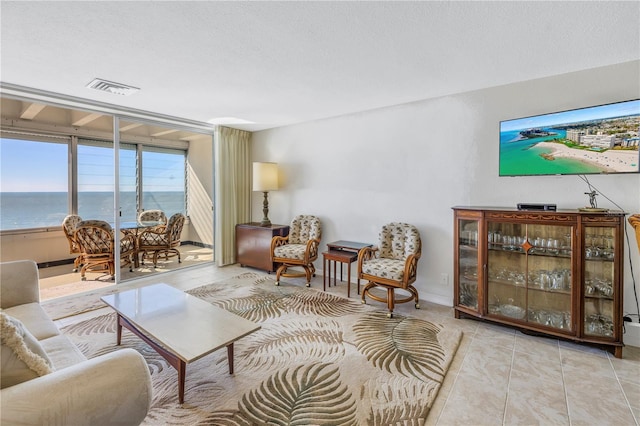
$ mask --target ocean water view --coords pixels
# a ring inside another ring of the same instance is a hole
[[[525,139],[520,138],[520,130],[504,131],[500,133],[500,175],[516,175],[559,174],[563,173],[582,174],[598,173],[602,172],[603,168],[586,162],[569,158],[557,158],[553,161],[549,161],[540,154],[551,154],[552,148],[537,146],[538,142],[550,141],[558,138],[565,139],[567,130],[542,128],[541,130],[556,133],[551,135]]]
[[[1,192],[0,197],[0,230],[23,229],[57,226],[61,226],[64,217],[69,214],[68,200],[69,194],[65,192]],[[84,219],[100,219],[109,222],[113,222],[113,192],[78,192],[78,214]],[[159,209],[163,210],[168,217],[177,212],[185,213],[185,193],[177,191],[167,191],[163,192],[149,192],[144,194],[143,199],[144,210]],[[135,192],[120,192],[121,215],[121,221],[135,221],[137,217]]]

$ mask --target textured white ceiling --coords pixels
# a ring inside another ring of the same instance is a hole
[[[257,123],[230,127],[258,130],[580,70],[640,59],[640,2],[587,1],[511,2],[126,2],[15,2],[3,0],[0,4],[1,26],[1,58],[0,78],[2,82],[203,122],[215,117],[236,117]],[[95,77],[140,87],[141,91],[127,98],[84,88]]]

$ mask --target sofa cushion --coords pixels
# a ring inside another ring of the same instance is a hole
[[[2,388],[11,386],[48,374],[52,372],[51,362],[43,348],[35,338],[24,326],[19,320],[11,317],[3,312],[0,312],[1,350],[1,376],[0,380]]]
[[[56,370],[60,370],[87,360],[86,358],[73,342],[66,336],[61,334],[61,335],[51,337],[40,341],[40,343],[50,359],[53,366]]]
[[[49,317],[42,308],[39,303],[29,303],[8,308],[3,310],[6,314],[21,321],[29,331],[37,340],[41,340],[60,334],[58,329],[53,321]]]

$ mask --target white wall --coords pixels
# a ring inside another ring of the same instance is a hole
[[[280,165],[282,190],[269,193],[270,218],[273,223],[287,224],[295,214],[314,214],[321,218],[323,225],[322,252],[327,242],[340,239],[376,243],[380,225],[393,221],[405,221],[418,226],[423,240],[423,255],[419,264],[417,287],[423,299],[450,305],[453,300],[453,221],[451,207],[456,205],[515,206],[519,202],[539,202],[556,203],[559,208],[575,208],[588,205],[587,185],[576,176],[498,178],[498,133],[501,120],[625,100],[640,98],[640,60],[627,63],[407,104],[253,133],[253,161],[275,161]],[[628,212],[640,213],[640,174],[590,177],[592,184]],[[640,258],[630,226],[631,253],[625,248],[625,312],[636,312],[628,258],[633,258],[638,288],[640,292]],[[261,193],[253,197],[253,221],[262,219]],[[601,195],[597,200],[601,207],[616,208]],[[439,283],[442,272],[450,276],[448,287]]]
[[[213,202],[213,144],[212,137],[202,138],[191,141],[189,145],[188,166],[188,194],[189,214],[190,224],[188,228],[188,233],[187,240],[202,243],[209,247],[213,246],[213,214],[212,210]]]

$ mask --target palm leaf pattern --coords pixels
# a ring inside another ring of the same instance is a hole
[[[310,289],[299,289],[286,300],[287,306],[287,310],[301,315],[316,315],[328,317],[337,317],[362,311],[362,304],[354,302],[353,300],[343,298],[331,294]]]
[[[344,356],[345,350],[343,343],[343,335],[341,325],[334,321],[324,321],[320,319],[314,321],[295,321],[279,324],[271,329],[263,328],[243,351],[246,363],[242,368],[253,368],[259,370],[268,370],[277,365],[288,365],[298,360],[303,359],[307,361],[317,360],[332,361],[338,361]]]
[[[244,418],[236,411],[231,411],[227,412],[217,412],[198,422],[196,425],[200,426],[208,426],[212,425],[221,426],[254,426],[254,423],[249,422],[248,420]]]
[[[385,377],[368,380],[362,387],[361,395],[366,395],[371,402],[371,410],[366,423],[372,425],[389,425],[393,424],[412,425],[422,425],[429,411],[431,405],[426,403],[434,398],[438,388],[438,384],[432,381],[426,382],[422,380],[400,376]]]
[[[295,425],[356,424],[356,402],[346,385],[340,382],[339,368],[334,365],[323,363],[313,363],[299,366],[293,369],[285,369],[270,377],[257,388],[244,395],[239,403],[239,409],[241,414],[254,424]]]
[[[222,300],[212,301],[212,303],[246,319],[256,322],[262,322],[270,318],[275,318],[280,316],[285,310],[285,299],[289,296],[285,293],[276,293],[263,288],[254,288],[249,296]]]
[[[355,343],[358,350],[366,356],[368,360],[377,367],[392,373],[396,372],[408,377],[414,377],[425,380],[431,379],[441,383],[444,377],[444,370],[445,352],[438,340],[439,326],[423,320],[399,316],[390,318],[380,312],[366,314],[354,326],[356,337]]]

